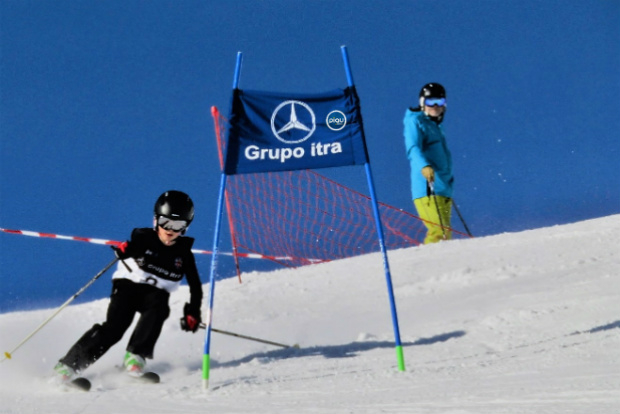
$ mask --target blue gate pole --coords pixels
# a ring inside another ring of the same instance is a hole
[[[209,304],[205,327],[206,332],[205,336],[203,357],[202,366],[202,377],[203,389],[208,389],[208,385],[210,376],[210,348],[212,328],[212,319],[214,304],[215,282],[221,223],[227,178],[226,174],[222,171],[219,193],[212,253],[209,284]],[[233,89],[237,89],[239,81],[240,71],[242,59],[242,53],[238,52],[237,57],[233,83]]]
[[[389,298],[394,332],[398,366],[399,371],[405,371],[405,366],[403,350],[400,335],[396,305],[394,296],[390,270],[389,265],[382,226],[371,169],[369,160],[365,165],[366,174],[372,203],[374,217],[380,245],[388,291]],[[341,50],[344,62],[347,79],[349,86],[353,88],[354,84],[347,51],[346,46],[342,46]]]
[[[227,177],[223,172],[221,175],[220,189],[218,199],[214,237],[211,262],[209,285],[209,297],[207,317],[205,322],[206,328],[204,345],[202,379],[204,389],[208,389],[208,385],[210,373],[210,347],[212,327],[212,318],[214,303],[215,281],[219,243],[219,239],[223,209],[224,195]]]

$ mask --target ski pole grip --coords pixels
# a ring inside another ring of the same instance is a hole
[[[132,271],[132,270],[127,264],[124,260],[124,259],[120,257],[118,247],[114,246],[111,246],[112,249],[117,259],[121,261],[127,270],[127,271],[131,273]]]

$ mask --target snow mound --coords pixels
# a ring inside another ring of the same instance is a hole
[[[0,366],[1,413],[205,413],[370,413],[387,412],[460,414],[537,413],[580,413],[617,414],[620,406],[620,214],[574,224],[392,251],[389,255],[407,371],[398,372],[385,278],[379,253],[291,270],[246,274],[241,284],[234,279],[217,282],[213,323],[216,328],[286,344],[300,344],[300,348],[283,348],[214,333],[212,339],[210,389],[202,390],[201,373],[204,333],[191,334],[180,331],[178,321],[189,292],[184,287],[171,296],[172,317],[167,321],[149,368],[161,374],[162,382],[156,385],[132,383],[117,372],[129,334],[84,374],[94,383],[91,392],[61,392],[45,383],[54,363],[83,332],[104,317],[108,299],[68,307]],[[0,314],[1,351],[10,350],[52,313],[53,309]]]

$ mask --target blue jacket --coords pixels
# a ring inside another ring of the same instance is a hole
[[[434,190],[436,195],[447,197],[452,197],[454,180],[453,173],[452,157],[447,145],[442,125],[435,122],[422,111],[409,109],[405,113],[404,122],[404,134],[407,157],[410,163],[411,171],[411,187],[413,200],[427,196],[427,187],[426,180],[421,173],[422,167],[431,166],[435,172]]]

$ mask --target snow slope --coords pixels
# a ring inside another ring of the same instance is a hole
[[[562,413],[614,414],[620,413],[620,215],[566,225],[389,252],[407,371],[398,370],[381,256],[376,254],[292,270],[246,274],[242,285],[232,278],[216,284],[214,327],[279,342],[301,345],[301,349],[285,349],[214,333],[211,350],[212,362],[210,389],[204,392],[201,382],[203,331],[193,335],[180,331],[177,321],[188,295],[186,288],[172,295],[172,315],[166,324],[150,368],[162,374],[161,385],[134,384],[116,372],[128,335],[85,373],[94,382],[91,393],[62,392],[49,386],[45,379],[55,362],[86,329],[103,318],[108,300],[100,300],[67,308],[0,367],[0,413],[78,413],[101,414],[144,413],[439,413],[443,414]],[[0,314],[0,351],[10,350],[53,311],[47,310]]]

